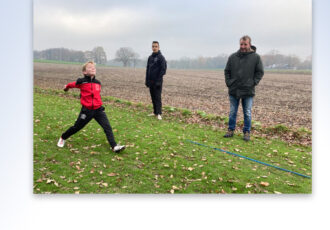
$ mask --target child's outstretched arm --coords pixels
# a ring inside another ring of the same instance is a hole
[[[62,90],[67,91],[71,88],[79,88],[79,86],[75,83],[77,82],[71,82],[66,85],[64,85],[64,89]]]

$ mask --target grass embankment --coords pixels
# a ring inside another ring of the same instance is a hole
[[[311,176],[311,147],[289,145],[285,142],[255,137],[248,143],[244,142],[240,134],[231,139],[222,138],[224,132],[207,125],[189,124],[172,118],[159,121],[152,117],[147,117],[148,111],[139,104],[134,104],[120,101],[105,105],[107,114],[113,129],[117,142],[127,145],[127,149],[118,155],[112,152],[101,127],[93,120],[79,132],[68,139],[64,148],[60,148],[56,146],[58,139],[63,132],[73,124],[77,117],[81,107],[78,99],[62,97],[36,88],[34,98],[34,193],[311,193],[312,180],[281,171],[217,151],[188,143],[186,139],[217,147]]]

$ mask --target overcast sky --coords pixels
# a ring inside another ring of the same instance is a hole
[[[142,58],[151,54],[151,41],[159,40],[161,51],[167,59],[178,59],[182,57],[215,56],[219,54],[229,54],[235,52],[238,48],[239,38],[246,34],[251,36],[252,44],[256,45],[260,54],[265,54],[274,48],[283,54],[294,54],[303,59],[312,54],[312,0],[245,0],[217,1],[207,0],[199,1],[185,0],[181,1],[169,0],[165,1],[101,0],[92,1],[88,0],[34,0],[34,50],[39,50],[62,47],[77,50],[91,50],[96,46],[103,46],[107,54],[108,59],[114,58],[116,50],[122,47],[132,47]]]

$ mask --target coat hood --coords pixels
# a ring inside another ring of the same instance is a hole
[[[236,55],[240,57],[251,54],[256,52],[256,47],[255,46],[251,46],[251,47],[250,51],[246,52],[241,52],[240,49],[236,52]]]

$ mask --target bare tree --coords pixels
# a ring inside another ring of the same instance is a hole
[[[124,67],[127,67],[132,59],[133,59],[136,54],[133,50],[132,48],[128,47],[122,47],[116,52],[116,56],[115,60],[123,63]]]
[[[98,46],[100,47],[96,47],[92,50],[94,58],[96,63],[101,64],[106,64],[107,60],[106,54],[103,48],[103,47]]]
[[[296,69],[298,65],[302,62],[300,60],[297,56],[293,55],[290,55],[287,59],[287,63],[289,68],[293,68]]]

